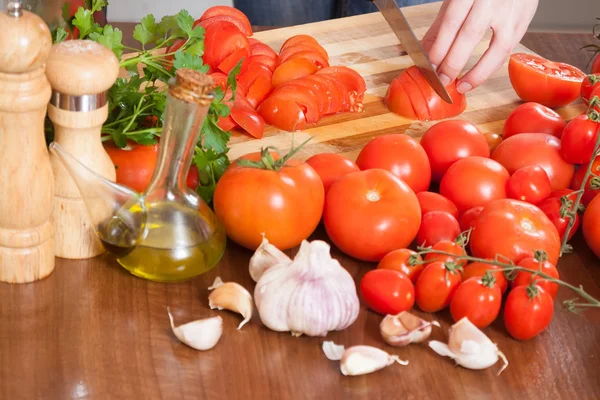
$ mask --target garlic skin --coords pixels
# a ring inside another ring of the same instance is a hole
[[[490,339],[485,334],[469,321],[466,316],[453,325],[449,331],[449,340],[447,344],[437,341],[430,341],[428,346],[441,356],[446,356],[454,359],[457,364],[469,369],[479,370],[488,368],[495,364],[500,358],[505,363],[498,373],[498,375],[509,365],[508,361],[504,355]]]
[[[194,349],[202,351],[208,350],[214,347],[221,337],[223,330],[222,318],[220,316],[194,321],[175,327],[173,318],[168,307],[167,310],[172,330],[175,336],[183,343]]]
[[[234,282],[230,282],[224,283],[219,276],[217,277],[212,286],[207,288],[213,292],[209,295],[209,308],[214,309],[222,310],[224,309],[241,314],[244,318],[237,328],[239,330],[252,318],[253,312],[253,304],[252,295],[242,286]]]
[[[257,282],[266,270],[278,264],[288,264],[293,261],[284,253],[275,246],[269,243],[263,233],[263,238],[261,243],[251,258],[249,264],[249,272],[252,279]]]
[[[258,281],[254,293],[255,303],[262,322],[269,329],[280,332],[290,331],[294,336],[326,336],[329,331],[342,330],[354,323],[359,314],[359,301],[353,277],[330,255],[330,246],[325,241],[316,240],[311,242],[303,241],[295,258],[290,264],[278,264],[267,270]]]
[[[398,356],[389,354],[383,350],[370,346],[361,345],[351,347],[347,349],[330,341],[323,343],[322,349],[328,359],[334,361],[340,361],[340,369],[343,375],[348,376],[354,376],[368,374],[382,369],[395,363],[403,365],[408,365],[408,361],[401,360]]]
[[[394,315],[387,315],[382,321],[380,325],[380,332],[382,337],[386,343],[392,346],[399,347],[405,346],[412,343],[419,343],[427,339],[431,335],[433,325],[440,326],[436,321],[428,322],[406,311]]]

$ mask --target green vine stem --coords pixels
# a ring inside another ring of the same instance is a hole
[[[498,272],[502,271],[508,280],[513,280],[518,272],[526,272],[532,274],[532,277],[539,276],[545,280],[569,288],[588,303],[578,303],[576,299],[567,300],[563,302],[564,307],[571,312],[578,312],[586,308],[600,308],[600,300],[596,299],[586,292],[580,284],[579,288],[559,279],[557,279],[539,270],[535,271],[523,267],[517,266],[510,262],[503,262],[499,260],[502,256],[498,256],[493,260],[486,259],[464,255],[458,255],[446,252],[418,246],[417,250],[418,254],[422,256],[431,253],[452,257],[456,260],[464,260],[470,262],[479,262],[500,267],[492,272]]]

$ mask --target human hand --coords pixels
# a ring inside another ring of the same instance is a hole
[[[427,53],[432,64],[437,67],[437,72],[442,83],[446,85],[458,77],[462,71],[475,48],[483,37],[488,27],[492,29],[493,35],[489,47],[471,70],[458,80],[457,89],[460,93],[465,93],[480,85],[490,77],[508,58],[516,44],[522,39],[537,9],[538,0],[445,0],[442,5],[435,21],[425,35],[422,41],[423,48]]]

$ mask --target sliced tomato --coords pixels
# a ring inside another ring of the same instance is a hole
[[[256,56],[261,55],[276,59],[278,57],[277,54],[272,48],[265,44],[255,40],[257,39],[252,39],[256,41],[252,43],[250,45],[250,55],[252,56]]]
[[[252,36],[253,33],[250,22],[245,14],[241,11],[233,7],[227,6],[214,6],[208,8],[202,15],[198,21],[203,21],[218,17],[229,17],[237,20],[241,26],[239,30],[247,36]]]
[[[251,37],[248,38],[248,40],[251,47],[254,44],[258,43],[262,43],[261,41],[255,38]]]
[[[337,84],[332,81],[325,76],[321,75],[310,75],[301,79],[305,79],[313,81],[320,85],[324,88],[322,92],[327,98],[327,107],[323,114],[333,114],[338,112],[341,110],[342,102],[341,95],[338,88]]]
[[[332,67],[324,68],[317,72],[317,74],[326,74],[333,75],[345,85],[348,91],[350,106],[350,111],[355,112],[363,110],[363,104],[364,94],[366,90],[366,84],[363,78],[359,73],[352,69],[344,66],[336,66]]]
[[[262,103],[272,90],[271,79],[262,75],[261,75],[253,83],[248,90],[246,97],[250,104],[255,108]]]
[[[384,99],[385,103],[389,110],[398,115],[412,119],[417,119],[412,103],[402,84],[401,83],[399,78],[394,78],[390,84]]]
[[[240,70],[240,74],[244,72],[247,68],[249,63],[248,48],[240,48],[233,52],[218,65],[218,69],[227,75],[243,58],[242,65]]]
[[[430,117],[432,120],[443,119],[445,116],[445,109],[441,103],[443,100],[438,96],[422,74],[418,68],[409,68],[405,71],[415,83],[425,100]]]
[[[308,76],[290,82],[290,84],[298,86],[304,86],[311,90],[314,94],[316,102],[318,106],[320,116],[321,115],[325,115],[328,109],[329,105],[329,97],[327,93],[328,88],[321,82],[312,79]]]
[[[250,111],[254,111],[255,107],[250,103],[244,95],[240,94],[236,94],[236,96],[234,104],[234,108],[246,110]]]
[[[339,80],[338,80],[336,76],[328,74],[324,74],[322,75],[317,75],[323,77],[331,82],[335,86],[335,90],[338,94],[340,103],[339,104],[339,111],[348,111],[350,108],[350,104],[348,91],[345,85]]]
[[[252,32],[251,27],[248,32],[248,28],[244,25],[244,22],[234,17],[226,15],[220,15],[204,20],[198,20],[194,23],[193,27],[200,26],[204,27],[206,29],[218,22],[228,22],[236,26],[240,32],[247,36],[252,36]]]
[[[225,60],[230,55],[237,50],[243,48],[248,49],[249,45],[247,37],[232,23],[224,21],[218,21],[208,27],[206,30],[204,42],[205,44],[205,52],[203,58],[206,64],[210,65],[214,69],[218,68],[219,64]]]
[[[258,63],[251,63],[243,74],[238,75],[238,85],[246,88],[246,93],[252,85],[257,79],[260,75],[270,80],[272,79],[272,73],[267,67],[262,64]]]
[[[298,35],[296,35],[289,38],[284,42],[280,50],[280,52],[288,47],[289,47],[302,43],[311,42],[309,43],[319,44],[318,41],[311,36],[302,34]]]
[[[223,73],[219,72],[216,72],[209,74],[212,77],[216,87],[220,86],[223,91],[227,90],[226,89],[227,83],[227,75]]]
[[[300,59],[289,60],[277,67],[272,76],[272,83],[273,87],[279,86],[286,82],[305,76],[314,74],[317,70],[317,66],[310,61],[305,59],[299,58]]]
[[[295,53],[309,51],[316,51],[327,61],[329,60],[329,56],[325,49],[317,43],[307,42],[303,43],[300,43],[293,46],[288,47],[282,50],[279,55],[279,58],[285,58],[286,54],[288,56]],[[284,62],[284,60],[280,62]]]
[[[230,115],[226,117],[219,117],[219,119],[217,125],[224,131],[229,131],[236,127],[237,125]]]
[[[278,61],[280,64],[286,61],[296,59],[305,59],[310,61],[318,67],[316,68],[324,68],[329,66],[328,62],[321,54],[314,50],[310,50],[291,53],[287,53],[287,50],[280,54]]]
[[[276,66],[276,59],[265,55],[254,55],[249,58],[248,64],[257,63],[259,63],[266,67],[272,72],[275,70]]]
[[[313,90],[305,86],[297,85],[294,84],[295,80],[280,86],[274,90],[270,97],[292,100],[299,104],[305,114],[306,123],[317,123],[321,115],[319,111],[319,107],[317,101],[317,96]]]
[[[265,122],[278,128],[287,131],[302,130],[306,125],[305,115],[300,105],[295,101],[278,97],[269,96],[262,102],[257,111],[264,118]]]
[[[249,134],[255,138],[262,138],[264,133],[265,123],[264,119],[254,110],[242,109],[235,107],[231,111],[231,117],[237,124],[241,128]]]
[[[398,77],[405,91],[412,103],[415,114],[419,120],[428,120],[431,118],[427,104],[421,92],[416,84],[412,78],[407,73],[403,73]]]

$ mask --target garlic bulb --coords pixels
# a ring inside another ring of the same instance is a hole
[[[249,264],[249,272],[252,279],[257,282],[265,271],[273,266],[281,263],[288,264],[292,261],[289,257],[275,246],[269,243],[266,237],[264,235],[261,243],[251,258]]]
[[[359,302],[354,281],[350,274],[335,260],[330,255],[330,246],[324,241],[316,240],[311,242],[303,241],[295,258],[290,264],[278,264],[267,270],[258,281],[254,293],[255,304],[263,324],[272,330],[282,332],[290,331],[294,336],[306,335],[311,336],[326,336],[329,331],[346,329],[358,318]]]
[[[237,329],[241,329],[251,319],[253,312],[253,302],[251,294],[242,286],[234,282],[230,282],[224,283],[219,276],[217,277],[212,286],[207,288],[213,292],[209,295],[209,308],[214,309],[222,310],[224,309],[239,313],[245,318],[239,325]]]
[[[432,329],[432,325],[439,326],[437,321],[428,322],[408,312],[404,311],[396,315],[387,315],[382,321],[380,325],[380,332],[384,341],[390,345],[398,347],[405,346],[411,343],[419,343],[425,340],[430,336]]]
[[[469,321],[466,316],[453,325],[449,331],[449,340],[447,345],[438,341],[430,341],[429,346],[437,353],[442,356],[446,356],[455,360],[457,364],[469,369],[484,369],[496,364],[500,357],[505,363],[498,373],[498,376],[508,365],[508,361],[504,355],[490,339],[485,334]]]
[[[197,350],[207,350],[213,348],[219,340],[223,332],[222,319],[220,316],[194,321],[175,327],[173,319],[169,309],[167,308],[168,315],[170,320],[171,327],[174,334],[181,342]]]
[[[333,361],[340,361],[340,369],[342,373],[347,376],[353,376],[366,374],[374,372],[396,363],[403,365],[408,365],[408,361],[401,360],[398,356],[388,354],[387,352],[371,346],[360,345],[351,347],[347,349],[330,341],[323,343],[322,348],[327,358]]]

